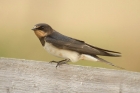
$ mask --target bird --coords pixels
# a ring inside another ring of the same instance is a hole
[[[100,61],[106,63],[110,65],[118,68],[123,69],[122,67],[117,66],[112,63],[105,60],[98,56],[120,57],[121,57],[121,53],[119,52],[104,49],[94,46],[93,46],[84,42],[84,41],[73,38],[70,37],[62,34],[55,30],[49,25],[45,23],[39,23],[35,25],[34,26],[32,29],[33,30],[35,34],[38,38],[41,43],[41,44],[47,52],[57,57],[63,58],[65,60],[55,61],[50,61],[52,64],[52,62],[57,63],[56,68],[61,65],[63,64],[67,64],[69,62],[76,62],[80,60],[98,61]]]

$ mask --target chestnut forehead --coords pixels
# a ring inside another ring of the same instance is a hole
[[[41,26],[38,25],[36,25],[32,28],[39,28]]]
[[[37,28],[36,24],[33,28]]]
[[[45,24],[42,23],[34,25],[33,29],[38,29],[36,28],[44,27],[46,28],[51,27],[47,24]]]

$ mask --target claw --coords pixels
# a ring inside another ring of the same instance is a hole
[[[59,63],[57,63],[56,68],[56,70],[59,65],[60,67]]]
[[[59,63],[56,61],[51,61],[48,63]]]
[[[62,62],[58,62],[56,66],[56,68],[61,65],[64,64],[68,64],[68,62],[66,61],[60,61]]]
[[[56,68],[61,65],[64,64],[69,64],[67,63],[71,60],[68,59],[64,59],[66,60],[56,61],[51,61],[48,63],[57,63]]]

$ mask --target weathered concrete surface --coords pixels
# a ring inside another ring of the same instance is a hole
[[[51,64],[47,62],[43,62],[28,60],[17,59],[5,58],[0,58],[0,93],[140,93],[140,73],[136,72],[132,72],[120,70],[113,70],[101,68],[86,67],[82,66],[64,65],[60,67],[58,67],[58,69],[55,68],[56,64]]]

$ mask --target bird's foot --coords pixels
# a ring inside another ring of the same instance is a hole
[[[64,64],[69,64],[67,63],[71,60],[68,59],[64,59],[66,60],[56,61],[50,61],[50,63],[57,63],[56,68],[61,65]]]
[[[63,62],[58,62],[56,66],[56,68],[61,65],[64,64],[68,64],[68,62],[66,61],[61,61]]]
[[[48,63],[58,63],[58,61],[51,61]]]

